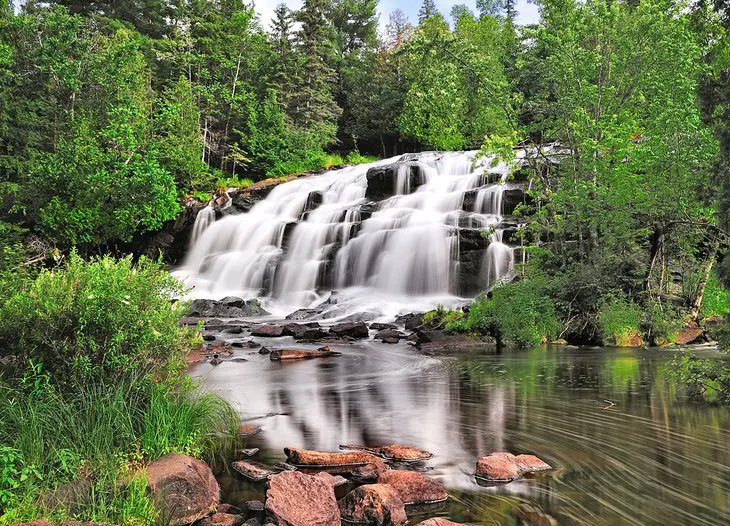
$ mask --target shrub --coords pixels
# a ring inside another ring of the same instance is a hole
[[[494,288],[491,293],[491,298],[479,296],[472,305],[466,324],[467,330],[493,335],[499,344],[506,342],[522,347],[532,346],[556,337],[560,331],[561,324],[551,297],[548,277],[539,276],[507,284]]]
[[[0,353],[19,356],[22,361],[33,360],[60,385],[84,382],[90,378],[115,377],[134,370],[164,377],[183,366],[183,351],[191,342],[192,332],[178,327],[184,306],[171,299],[182,292],[181,285],[164,271],[159,264],[143,258],[135,265],[129,257],[118,261],[108,257],[99,258],[87,263],[74,253],[68,259],[66,263],[53,270],[44,270],[35,279],[18,285],[18,289],[0,305]]]
[[[642,315],[641,311],[637,305],[630,301],[615,297],[608,297],[603,300],[599,312],[599,322],[605,344],[610,345],[615,345],[620,347],[627,346],[635,346],[642,341],[640,325]]]

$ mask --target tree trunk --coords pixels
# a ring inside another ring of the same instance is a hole
[[[712,270],[714,262],[716,258],[719,247],[719,239],[715,239],[710,246],[708,256],[701,273],[695,294],[690,313],[692,321],[698,321],[700,310],[702,303],[704,292]]]

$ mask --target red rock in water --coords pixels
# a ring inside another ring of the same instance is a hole
[[[245,523],[244,516],[218,512],[195,524],[198,526],[239,526]]]
[[[476,465],[476,477],[491,482],[500,482],[498,483],[510,482],[519,478],[526,473],[553,469],[549,465],[533,455],[520,455],[516,456],[507,452],[496,452],[484,457],[479,458]]]
[[[382,464],[382,460],[372,454],[363,452],[350,452],[346,453],[332,452],[325,452],[287,447],[283,449],[287,457],[287,462],[296,466],[319,467],[353,467],[371,463],[377,465]]]
[[[520,454],[522,455],[516,455],[515,460],[517,464],[524,473],[550,470],[552,467],[544,461],[533,455]]]
[[[262,428],[258,426],[247,424],[242,424],[239,429],[239,434],[245,438],[256,435],[262,431]]]
[[[284,472],[270,477],[266,501],[266,510],[273,523],[279,526],[341,526],[340,514],[334,492],[334,487],[329,483],[319,478],[298,472]]]
[[[441,518],[432,518],[418,523],[414,526],[464,526],[460,523],[458,523]]]
[[[396,444],[388,445],[370,448],[365,446],[355,445],[339,445],[340,449],[350,449],[366,451],[382,457],[388,460],[400,462],[413,462],[426,460],[431,458],[434,455],[430,452],[412,447]]]
[[[420,473],[412,471],[392,470],[387,470],[379,475],[378,480],[378,484],[388,484],[394,488],[402,501],[406,504],[423,504],[445,501],[448,497],[443,484]]]
[[[379,475],[387,469],[382,460],[379,464],[369,463],[358,467],[351,471],[351,475],[357,480],[361,482],[374,482],[378,479]]]
[[[270,356],[270,360],[274,361],[289,360],[296,360],[326,357],[341,356],[341,353],[332,351],[327,346],[314,351],[310,351],[293,349],[279,349],[271,351]]]
[[[247,479],[254,481],[261,481],[266,479],[270,476],[274,474],[274,472],[256,464],[243,461],[236,461],[231,463],[233,469]]]
[[[282,336],[284,331],[283,327],[267,324],[263,324],[252,328],[251,331],[251,336],[260,337],[277,337]]]
[[[685,345],[693,343],[699,339],[704,334],[704,330],[700,328],[693,328],[685,328],[680,332],[676,336],[675,344],[681,345]]]
[[[327,472],[322,472],[316,473],[315,477],[319,478],[330,484],[334,487],[337,487],[348,483],[348,480],[343,477],[339,475],[333,475]]]
[[[169,454],[150,464],[146,470],[148,483],[152,496],[162,515],[168,519],[168,524],[172,526],[181,526],[190,524],[212,513],[217,509],[220,499],[220,492],[218,484],[209,466],[203,462],[187,455],[177,454]]]
[[[346,521],[376,526],[399,526],[405,523],[407,519],[404,504],[393,487],[385,484],[367,484],[359,487],[349,493],[338,502],[342,518]]]

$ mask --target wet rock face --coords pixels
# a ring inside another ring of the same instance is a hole
[[[270,314],[263,309],[257,299],[245,300],[235,297],[229,297],[219,301],[207,299],[197,299],[192,301],[188,315],[193,316],[205,317],[228,318],[251,317],[262,316]]]
[[[356,339],[369,338],[369,331],[367,325],[363,322],[350,322],[348,323],[340,323],[335,325],[330,328],[330,334],[339,337],[348,337]]]
[[[399,526],[405,524],[407,519],[404,504],[393,487],[383,484],[371,484],[361,486],[350,492],[338,503],[342,517],[346,521],[376,526]]]
[[[218,508],[220,497],[220,492],[218,484],[209,466],[203,462],[187,455],[177,454],[170,454],[150,464],[146,470],[148,483],[151,494],[163,517],[169,518],[170,526],[180,526],[187,525],[212,513]]]
[[[412,471],[392,470],[387,470],[379,475],[378,480],[378,484],[386,484],[393,487],[404,504],[424,504],[445,501],[448,497],[443,484],[420,473]]]
[[[367,186],[365,198],[369,199],[379,201],[395,195],[397,190],[398,171],[402,169],[407,171],[404,182],[405,184],[404,193],[409,193],[413,192],[420,186],[426,182],[425,176],[418,165],[414,163],[402,162],[398,162],[390,165],[370,168],[367,173]]]
[[[335,497],[333,485],[319,478],[298,472],[284,472],[271,477],[267,492],[266,511],[273,524],[280,526],[340,526],[340,513]]]
[[[396,323],[404,325],[405,329],[410,330],[414,330],[419,327],[423,324],[423,313],[411,313],[396,317]]]
[[[484,457],[479,458],[476,465],[476,477],[490,483],[507,483],[520,478],[527,473],[549,470],[553,468],[537,457],[532,455],[516,455],[506,452],[496,452]]]

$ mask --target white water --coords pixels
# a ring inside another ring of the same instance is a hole
[[[459,260],[458,225],[486,231],[490,241],[477,276],[480,287],[485,290],[510,274],[514,261],[512,249],[502,242],[502,231],[496,228],[502,220],[502,189],[509,170],[503,163],[491,168],[488,160],[475,161],[476,152],[455,152],[443,154],[423,154],[409,164],[418,164],[424,185],[412,189],[408,165],[401,166],[394,181],[394,196],[374,204],[365,199],[368,168],[396,162],[400,157],[329,172],[320,176],[301,178],[275,187],[266,199],[256,204],[248,213],[226,216],[216,222],[212,206],[203,210],[196,221],[191,249],[183,265],[176,273],[185,279],[194,297],[219,298],[230,295],[262,298],[265,307],[274,314],[283,315],[300,308],[314,306],[329,298],[331,290],[337,290],[336,317],[366,310],[383,316],[428,309],[438,304],[449,306],[464,301],[457,296]],[[462,211],[465,193],[477,191],[472,211]],[[321,193],[321,204],[312,210],[306,210],[312,192]],[[369,217],[364,205],[374,210]]]

